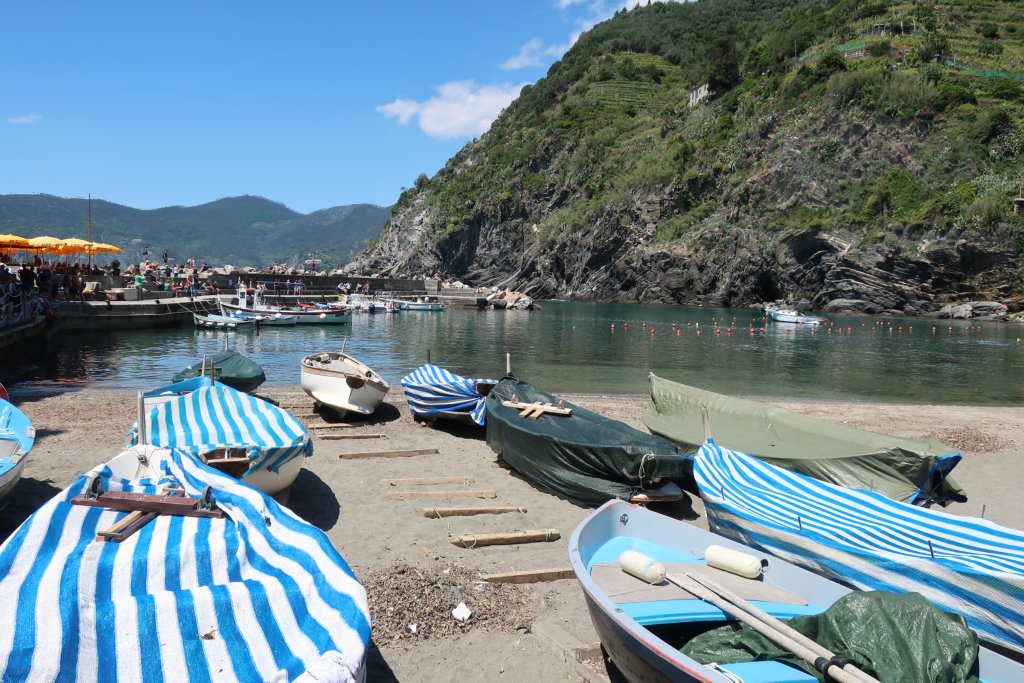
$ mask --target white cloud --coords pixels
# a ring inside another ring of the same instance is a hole
[[[477,85],[473,80],[448,82],[436,88],[438,94],[422,102],[417,102],[407,98],[399,98],[390,103],[377,107],[377,111],[390,118],[395,118],[400,125],[407,125],[416,116],[421,130],[429,136],[438,139],[451,139],[478,136],[485,132],[502,110],[516,98],[525,83],[515,84]]]
[[[544,53],[544,43],[542,39],[538,38],[533,38],[521,47],[520,51],[515,55],[507,59],[499,66],[503,69],[510,70],[539,66],[542,64],[541,59]]]
[[[10,124],[21,125],[26,125],[35,123],[43,119],[42,115],[36,114],[27,114],[7,118],[6,122]]]
[[[580,4],[588,0],[554,0],[555,6],[560,9],[565,9],[571,6],[576,4]]]

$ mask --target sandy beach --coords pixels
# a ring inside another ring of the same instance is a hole
[[[572,655],[573,651],[597,643],[578,586],[573,579],[521,586],[496,586],[479,581],[480,574],[567,566],[567,537],[589,511],[541,490],[496,464],[496,456],[485,444],[482,430],[452,426],[423,426],[412,422],[400,391],[394,391],[374,417],[333,433],[384,435],[373,439],[315,440],[315,451],[290,493],[289,508],[324,531],[369,589],[374,632],[368,681],[604,680]],[[946,508],[949,513],[984,517],[1011,527],[1024,528],[1024,509],[1017,503],[1024,486],[1024,411],[1016,407],[991,407],[782,402],[785,407],[828,420],[902,436],[936,438],[962,450],[965,458],[954,473],[971,501]],[[88,469],[118,453],[134,417],[134,392],[89,389],[48,396],[11,396],[37,427],[37,441],[22,480],[0,513],[0,534],[4,538],[33,510]],[[450,543],[458,534],[557,528],[562,538],[553,542],[465,549]],[[569,400],[639,428],[646,399],[641,396],[565,396]],[[523,506],[525,513],[432,519],[423,516],[424,507],[462,504]],[[387,491],[410,490],[494,490],[494,499],[388,500]],[[380,480],[440,476],[473,478],[470,483],[396,488]],[[435,448],[439,453],[409,457],[342,459],[341,453]],[[261,389],[260,395],[290,405],[308,403],[298,386]],[[671,512],[704,526],[701,501],[691,494],[689,502],[676,505]],[[475,612],[468,627],[457,625],[448,613],[462,600]]]

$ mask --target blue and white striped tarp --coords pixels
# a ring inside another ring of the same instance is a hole
[[[251,460],[247,474],[262,468],[275,472],[285,463],[295,458],[312,455],[312,443],[306,429],[288,412],[264,401],[216,382],[213,387],[203,387],[153,408],[147,418],[147,443],[167,448],[180,448],[198,456],[222,448],[244,448]]]
[[[476,392],[476,383],[481,382],[497,383],[495,380],[463,378],[435,365],[426,364],[412,371],[401,380],[411,412],[417,415],[429,415],[441,412],[467,412],[478,425],[484,425],[486,416],[486,397]]]
[[[859,589],[920,593],[943,610],[961,613],[981,638],[1024,653],[1024,533],[980,519],[960,517],[895,501],[876,493],[839,487],[770,465],[750,456],[720,447],[708,440],[693,457],[694,475],[706,508],[710,528],[714,532],[808,568],[827,577]]]
[[[96,541],[96,534],[131,513],[69,504],[69,500],[85,490],[89,476],[85,474],[31,515],[0,548],[0,603],[8,606],[5,618],[0,619],[0,669],[3,681],[292,681],[348,682],[359,680],[371,629],[365,590],[324,534],[258,491],[208,467],[181,451],[138,446],[90,472],[104,480],[106,490],[157,493],[165,487],[181,487],[192,497],[211,485],[216,506],[226,513],[222,519],[159,515],[121,543]],[[114,471],[165,473],[149,478],[120,478]]]

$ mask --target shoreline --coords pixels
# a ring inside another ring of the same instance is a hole
[[[377,439],[323,440],[314,435],[314,451],[292,489],[288,508],[322,530],[368,588],[373,611],[383,610],[369,655],[368,680],[381,681],[580,680],[572,649],[597,643],[580,588],[574,579],[518,586],[494,595],[478,590],[480,574],[566,567],[568,536],[591,511],[537,488],[513,472],[499,466],[480,429],[448,425],[424,426],[413,422],[400,389],[394,389],[372,417],[353,420],[352,433],[384,435]],[[789,409],[838,422],[901,436],[945,435],[956,439],[965,457],[953,474],[971,497],[967,503],[951,505],[945,513],[984,517],[1005,526],[1024,528],[1024,511],[1017,502],[1024,485],[1024,410],[1008,407],[892,405],[777,401]],[[14,490],[0,519],[0,536],[5,538],[21,520],[83,473],[120,452],[136,410],[135,390],[89,388],[29,397],[16,390],[12,399],[34,421],[38,438],[18,486]],[[454,476],[473,478],[464,488],[496,491],[494,504],[524,507],[523,514],[431,519],[421,512],[430,502],[387,500],[382,479]],[[573,403],[641,429],[647,395],[564,394]],[[452,544],[455,535],[519,530],[556,527],[562,538],[548,543],[466,549]],[[459,576],[463,599],[480,618],[469,627],[455,629],[445,620],[457,603],[453,594],[430,589]],[[438,453],[414,457],[341,459],[340,454],[403,449],[437,449]],[[701,499],[688,491],[688,499],[674,505],[672,513],[706,528]],[[297,385],[261,387],[260,397],[294,403],[308,400]],[[403,621],[424,624],[423,612],[440,616],[443,628],[411,634]]]

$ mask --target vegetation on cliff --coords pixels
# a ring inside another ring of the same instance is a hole
[[[905,2],[839,0],[701,0],[689,4],[655,3],[619,14],[588,32],[535,86],[528,86],[482,138],[467,145],[433,178],[422,176],[399,198],[391,223],[357,266],[402,271],[439,267],[470,279],[503,280],[539,295],[739,304],[785,295],[813,296],[819,306],[835,300],[869,300],[866,310],[927,311],[938,297],[1020,295],[1024,220],[1010,211],[1024,178],[1024,29],[1018,4],[1010,0],[960,0]],[[889,277],[916,291],[893,297],[867,291],[885,288]],[[693,103],[706,83],[711,97]]]

